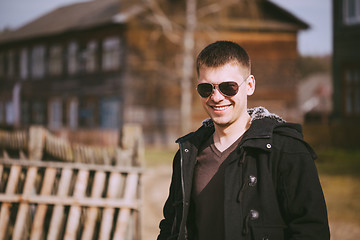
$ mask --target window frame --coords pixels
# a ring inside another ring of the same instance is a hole
[[[360,24],[360,0],[344,0],[343,3],[343,21],[345,25],[351,25]],[[354,12],[350,14],[351,11],[355,11]],[[354,4],[354,6],[351,5]]]
[[[360,66],[356,67],[346,67],[343,72],[343,111],[345,116],[348,117],[359,117],[360,119]]]
[[[37,45],[33,47],[31,51],[31,75],[33,79],[39,79],[44,77],[45,75],[45,59],[46,49],[44,45]]]
[[[121,47],[121,41],[120,37],[116,36],[112,36],[104,39],[102,43],[102,70],[107,71],[117,70],[120,68],[121,64],[121,52],[122,54]]]

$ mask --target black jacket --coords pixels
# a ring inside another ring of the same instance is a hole
[[[288,239],[314,239],[321,240],[330,238],[325,201],[314,162],[316,155],[309,145],[303,141],[301,126],[296,124],[286,123],[276,115],[270,114],[263,108],[249,109],[252,119],[252,125],[245,134],[238,148],[231,154],[236,154],[233,161],[226,167],[224,191],[225,195],[224,203],[225,213],[225,240],[246,239],[273,239],[277,240]],[[195,132],[178,139],[179,149],[175,156],[173,163],[173,174],[168,198],[164,206],[164,218],[160,224],[160,233],[157,240],[170,239],[194,239],[192,230],[194,225],[189,222],[191,191],[194,168],[198,151],[202,143],[214,133],[214,126],[209,119]]]

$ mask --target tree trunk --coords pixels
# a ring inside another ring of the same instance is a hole
[[[192,119],[191,115],[192,107],[192,81],[194,66],[194,51],[195,45],[194,34],[196,26],[196,0],[186,0],[186,26],[184,36],[184,44],[183,67],[183,75],[181,83],[181,121],[182,133],[185,134],[191,129],[192,125]]]

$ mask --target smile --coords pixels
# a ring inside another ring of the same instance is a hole
[[[212,106],[212,108],[216,111],[223,111],[229,108],[231,106],[229,105],[225,106]]]

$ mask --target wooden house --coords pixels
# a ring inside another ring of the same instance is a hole
[[[53,130],[70,129],[74,130],[87,129],[119,129],[123,123],[137,123],[142,125],[146,143],[165,143],[172,142],[180,135],[180,85],[183,50],[182,45],[183,41],[185,0],[175,0],[143,1],[137,0],[95,0],[73,4],[59,8],[40,17],[14,31],[0,33],[0,125],[20,128],[35,124],[45,125]],[[226,0],[222,1],[208,0],[198,0],[197,11],[197,26],[195,34],[196,51],[194,57],[206,45],[217,40],[229,40],[236,41],[247,49],[252,59],[253,71],[257,81],[256,93],[250,100],[251,106],[262,105],[290,120],[298,118],[296,109],[297,57],[297,31],[308,28],[307,24],[268,0]],[[194,73],[193,90],[193,124],[195,129],[204,117],[195,90],[196,82]]]
[[[340,0],[342,1],[333,0],[333,78],[334,92],[333,96],[334,108],[333,113],[336,120],[351,122],[358,121],[360,118],[360,38],[360,0]]]
[[[360,146],[359,136],[360,132],[359,122],[360,118],[360,33],[360,0],[333,0],[333,60],[332,64],[333,86],[333,108],[332,119],[329,132],[332,145],[348,148],[353,148],[358,149]]]

